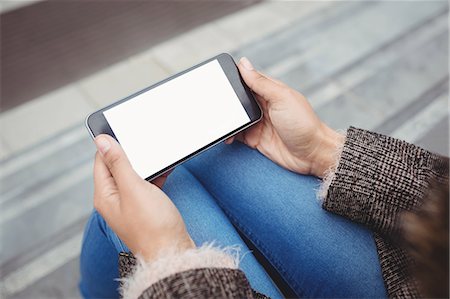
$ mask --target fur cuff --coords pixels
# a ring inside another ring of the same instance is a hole
[[[164,278],[176,273],[198,268],[224,268],[237,269],[239,264],[239,252],[240,248],[238,246],[221,248],[215,247],[211,244],[206,244],[198,248],[189,250],[179,253],[174,250],[169,252],[162,253],[159,258],[151,262],[147,262],[139,256],[136,257],[137,261],[136,266],[132,274],[125,278],[121,279],[122,284],[120,291],[123,298],[137,298],[148,288],[154,283]]]
[[[345,143],[346,133],[344,132],[337,132],[340,133],[344,138],[344,142],[341,144],[336,148],[336,152],[334,154],[334,161],[335,161],[331,167],[326,171],[323,178],[322,183],[317,191],[317,198],[322,202],[324,201],[327,195],[330,186],[335,177],[335,173],[337,168],[338,167],[342,152]]]

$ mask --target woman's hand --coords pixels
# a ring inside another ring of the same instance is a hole
[[[98,151],[96,155],[94,169],[94,205],[96,209],[104,218],[108,224],[125,243],[134,254],[139,254],[149,261],[155,258],[160,251],[167,249],[182,251],[195,246],[186,229],[182,218],[176,207],[160,188],[165,181],[165,177],[158,178],[155,182],[159,187],[140,178],[134,170],[121,147],[114,139],[107,135],[100,135],[95,140]]]
[[[238,67],[245,82],[254,92],[264,114],[262,121],[238,135],[227,140],[230,144],[235,138],[256,149],[273,161],[283,167],[292,171],[303,174],[311,174],[322,178],[326,170],[333,165],[337,148],[343,141],[343,137],[320,121],[305,97],[300,93],[280,82],[257,72],[246,58],[242,58]]]

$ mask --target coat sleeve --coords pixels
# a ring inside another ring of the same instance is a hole
[[[448,181],[448,159],[425,150],[412,144],[390,137],[360,129],[349,127],[340,158],[330,184],[323,199],[323,208],[327,210],[363,224],[379,234],[389,236],[397,227],[400,212],[414,210],[421,206],[425,194],[432,180],[443,182]]]
[[[161,257],[150,263],[145,262],[144,260],[129,253],[119,253],[120,292],[123,298],[139,298],[143,299],[156,298],[267,298],[252,289],[244,273],[238,269],[238,257],[223,249],[215,248],[211,246],[203,246],[198,249],[192,249],[182,253],[164,252]]]

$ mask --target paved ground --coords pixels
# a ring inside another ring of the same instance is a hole
[[[110,1],[107,5],[100,1],[70,1],[62,3],[58,1],[44,1],[2,14],[1,27],[2,88],[1,93],[2,97],[1,112],[33,99],[61,86],[72,83],[112,64],[123,60],[196,27],[237,11],[253,4],[260,0],[248,0],[246,1],[173,1],[169,3],[164,1]]]
[[[231,51],[236,58],[245,55],[262,69],[305,93],[321,118],[335,128],[345,128],[350,125],[375,130],[417,143],[429,149],[448,155],[448,2],[283,2],[259,4],[201,27],[163,43],[98,73],[63,87],[53,93],[0,115],[3,159],[0,163],[2,188],[0,201],[1,253],[0,257],[2,298],[77,298],[78,260],[82,229],[92,207],[92,182],[91,173],[94,148],[83,126],[82,116],[89,111],[218,52]],[[45,114],[46,107],[55,107],[56,100],[61,106],[56,107],[74,112],[68,119],[52,119],[53,115]],[[62,125],[56,131],[46,125],[50,120]],[[36,119],[33,124],[17,124],[19,119]]]

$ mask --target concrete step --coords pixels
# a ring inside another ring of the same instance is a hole
[[[302,17],[280,29],[233,51],[234,57],[249,56],[254,64],[284,80],[307,95],[320,117],[334,128],[343,128],[353,125],[388,133],[442,153],[448,153],[448,110],[444,109],[448,104],[448,34],[447,21],[448,7],[446,2],[339,2],[330,6],[324,6],[307,15],[298,12]],[[1,171],[0,223],[2,227],[1,238],[0,273],[2,298],[57,298],[78,296],[76,291],[78,259],[82,228],[92,208],[92,160],[95,149],[80,120],[78,124],[0,163]],[[296,13],[291,3],[285,7],[276,4],[273,9],[289,11],[291,18]]]

